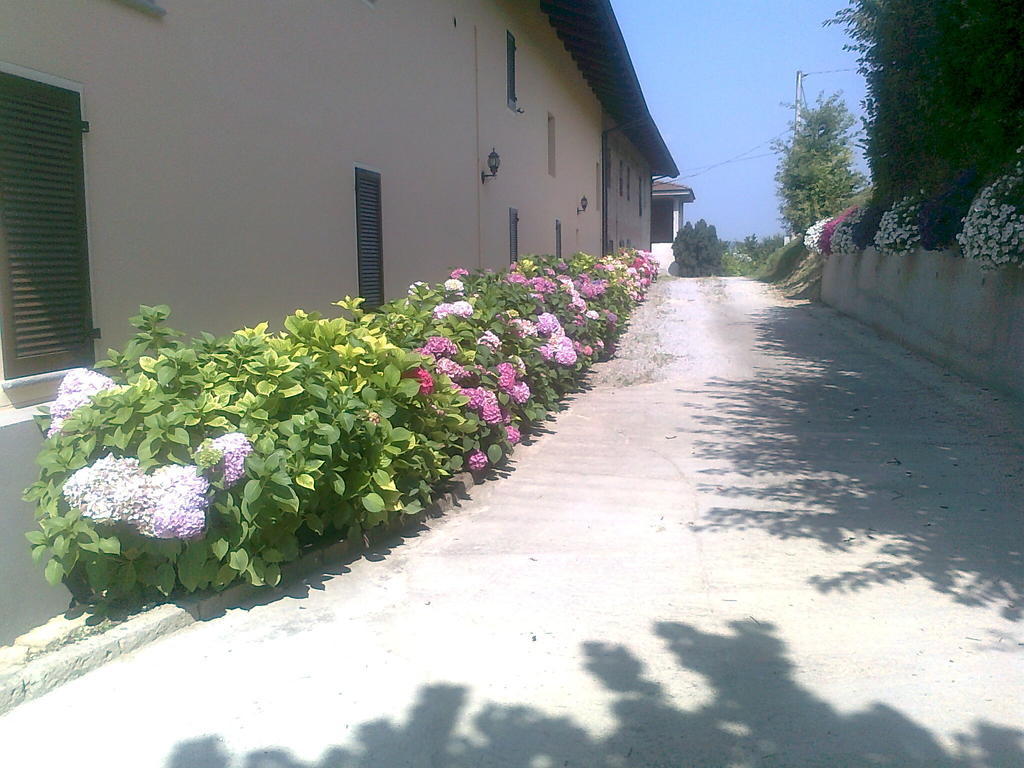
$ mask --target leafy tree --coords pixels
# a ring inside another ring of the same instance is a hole
[[[992,177],[1012,158],[1024,135],[1024,4],[1016,0],[854,0],[826,24],[843,25],[852,41],[846,49],[855,51],[868,88],[865,103],[866,153],[876,188],[875,202],[884,207],[906,195],[931,197],[948,193],[968,172],[983,180]]]
[[[826,99],[820,96],[815,107],[805,111],[796,127],[792,143],[776,142],[775,148],[783,154],[776,174],[783,223],[793,232],[803,232],[815,222],[836,212],[866,181],[863,175],[853,169],[853,138],[851,130],[856,122],[837,93]]]
[[[743,241],[731,243],[724,258],[724,274],[731,275],[753,275],[759,273],[766,264],[771,254],[784,245],[784,237],[780,235],[773,235],[761,239],[755,234],[747,236]]]
[[[723,256],[725,252],[725,244],[718,238],[716,228],[702,219],[695,225],[688,221],[678,232],[673,245],[673,252],[680,276],[688,277],[717,275],[723,273]]]

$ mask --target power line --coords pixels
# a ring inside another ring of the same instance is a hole
[[[778,150],[756,155],[739,157],[735,158],[715,164],[697,172],[680,176],[677,178],[686,179],[693,178],[704,174],[724,165],[767,157],[778,154]]]
[[[681,178],[691,178],[721,166],[735,162],[767,156],[767,154],[776,154],[773,152],[752,157],[747,157],[751,153],[763,147],[780,138],[788,133],[788,129],[772,137],[759,143],[744,152],[719,162],[707,165],[683,169],[682,173],[686,175]]]

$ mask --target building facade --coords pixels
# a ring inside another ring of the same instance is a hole
[[[440,279],[451,267],[500,268],[519,255],[648,245],[650,175],[674,173],[674,163],[650,115],[608,0],[215,0],[3,0],[0,11],[0,450],[5,459],[0,485],[0,567],[17,586],[0,599],[1,636],[35,619],[24,611],[48,612],[47,599],[22,592],[40,582],[21,534],[31,526],[31,511],[19,496],[36,472],[31,460],[40,445],[30,406],[51,399],[64,369],[88,365],[130,337],[129,319],[140,305],[170,304],[172,327],[222,333],[268,320],[275,325],[296,308],[324,311],[345,295],[363,295],[371,304],[403,295],[411,281]]]
[[[347,293],[374,300],[394,298],[413,280],[437,278],[452,266],[499,268],[519,253],[589,251],[622,245],[648,246],[650,177],[655,166],[672,163],[648,114],[617,26],[606,1],[563,3],[463,0],[301,2],[168,0],[164,9],[144,0],[9,0],[0,6],[0,116],[23,140],[0,145],[0,185],[5,185],[2,349],[6,399],[36,402],[46,391],[16,380],[93,362],[96,352],[124,342],[138,304],[170,304],[179,328],[223,332],[264,320],[276,321],[297,307],[322,310]],[[599,73],[585,56],[611,60],[624,73],[617,84],[594,86]],[[494,178],[480,178],[492,150],[501,159]],[[639,128],[615,130],[615,124],[639,119]]]

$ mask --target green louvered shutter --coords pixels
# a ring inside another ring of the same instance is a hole
[[[365,299],[364,307],[373,308],[380,306],[384,302],[383,280],[382,221],[381,198],[381,175],[358,167],[355,172],[356,225],[359,295]]]
[[[0,312],[4,378],[14,378],[94,363],[86,235],[81,111],[78,93],[0,72]]]

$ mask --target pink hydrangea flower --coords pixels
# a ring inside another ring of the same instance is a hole
[[[534,337],[538,335],[538,330],[535,324],[528,320],[521,318],[514,318],[510,321],[510,325],[515,335],[519,338]]]
[[[420,385],[419,394],[424,396],[429,395],[434,391],[434,381],[429,371],[421,367],[407,371],[403,374],[403,378],[414,378],[418,380]]]
[[[467,269],[463,268],[457,268],[452,270],[450,274],[450,278],[455,279],[460,279],[469,275],[470,273]]]
[[[554,293],[557,289],[556,283],[546,277],[534,277],[528,281],[532,289],[539,294],[547,294]]]
[[[518,404],[523,404],[531,397],[531,391],[527,383],[521,381],[514,384],[508,391],[508,393],[511,399]]]
[[[518,445],[521,441],[521,433],[519,429],[511,425],[506,427],[506,438],[511,445]]]
[[[434,356],[436,358],[449,358],[453,357],[458,353],[459,349],[453,340],[444,336],[430,336],[423,346],[416,351],[422,354]]]
[[[506,275],[506,280],[508,283],[519,284],[527,284],[528,280],[525,276],[519,273],[515,272],[511,272]]]
[[[487,347],[493,351],[497,351],[501,347],[501,342],[498,336],[489,330],[483,333],[477,341],[478,345]]]
[[[434,319],[441,319],[453,315],[462,318],[470,318],[473,314],[473,306],[466,301],[458,301],[450,303],[441,303],[434,307],[433,314]]]
[[[469,453],[467,461],[469,468],[474,471],[481,471],[485,469],[489,466],[489,461],[485,453],[479,450],[474,450]]]
[[[463,382],[472,377],[472,375],[467,369],[455,361],[448,358],[438,358],[435,363],[435,367],[440,374],[447,376],[454,382],[459,383]]]

